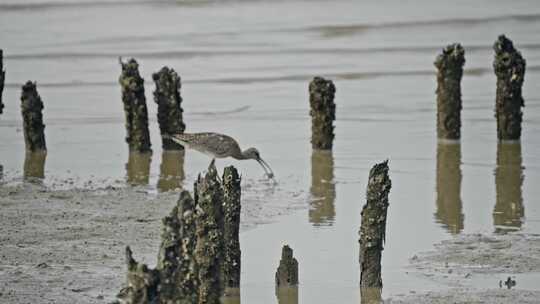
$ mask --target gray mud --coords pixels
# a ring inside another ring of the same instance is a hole
[[[435,246],[434,250],[415,255],[410,260],[409,270],[412,275],[442,284],[449,289],[441,291],[406,295],[399,295],[393,298],[389,298],[385,303],[537,303],[540,296],[540,291],[535,287],[540,277],[540,235],[513,234],[489,236],[478,234],[470,234],[457,237],[443,241]],[[517,285],[512,289],[507,289],[502,283],[509,275],[517,281]]]
[[[169,213],[179,197],[177,191],[153,194],[143,187],[106,187],[91,189],[72,189],[54,190],[42,185],[11,182],[0,186],[0,267],[0,303],[107,303],[113,301],[117,292],[125,282],[126,270],[124,248],[129,245],[135,253],[135,259],[153,266],[158,252],[160,240],[161,219]],[[249,193],[246,198],[250,202],[242,208],[242,220],[241,231],[267,221],[286,211],[290,206],[271,206],[262,201],[250,199]]]

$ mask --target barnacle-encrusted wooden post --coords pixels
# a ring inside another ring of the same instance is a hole
[[[381,270],[381,262],[382,252],[385,240],[387,208],[389,204],[388,199],[389,192],[391,188],[391,181],[388,174],[389,169],[387,161],[374,165],[370,171],[366,197],[367,201],[362,209],[361,216],[361,225],[359,233],[360,237],[360,253],[359,257],[360,267],[360,284],[361,288],[382,287]]]
[[[177,73],[174,70],[164,66],[159,72],[153,74],[153,79],[156,85],[156,89],[154,92],[154,100],[158,107],[158,112],[157,116],[161,134],[170,134],[183,133],[185,129],[185,125],[183,121],[183,110],[181,107],[182,99],[180,94],[181,80]],[[168,138],[162,138],[162,146],[164,150],[182,150],[184,147]]]
[[[163,225],[161,237],[162,241],[160,247],[156,269],[150,269],[144,264],[138,263],[133,259],[131,250],[127,247],[126,254],[128,269],[127,281],[128,285],[119,292],[118,297],[122,303],[130,304],[157,303],[164,303],[187,304],[197,303],[198,293],[198,271],[194,255],[196,239],[195,232],[195,203],[187,191],[182,191],[176,205],[168,216],[163,219]]]
[[[299,282],[298,277],[298,261],[294,257],[292,248],[285,244],[282,248],[281,259],[275,275],[275,287],[277,299],[279,304],[298,304],[298,286]]]
[[[334,130],[333,122],[335,119],[335,111],[336,107],[334,102],[334,98],[336,89],[332,81],[320,77],[316,77],[309,83],[310,108],[311,106],[310,114],[312,118],[312,137],[311,141],[313,149],[328,150],[332,149],[334,136],[333,130]]]
[[[199,176],[195,184],[195,201],[197,202],[196,217],[196,226],[197,244],[195,250],[195,254],[198,267],[199,291],[198,304],[219,304],[222,293],[221,276],[221,267],[223,256],[223,210],[222,206],[223,192],[214,163],[212,162],[209,167],[207,172],[204,177]]]
[[[26,150],[30,152],[42,151],[46,151],[46,145],[44,132],[45,126],[43,123],[43,118],[42,111],[44,107],[41,98],[37,92],[36,83],[29,81],[22,87],[21,104],[21,109],[23,120],[23,127]]]
[[[121,303],[128,304],[160,303],[160,297],[159,299],[158,288],[160,283],[159,270],[151,269],[146,265],[135,261],[129,245],[126,249],[126,261],[128,270],[127,273],[127,286],[121,290],[117,296]]]
[[[226,295],[232,295],[237,294],[240,286],[241,260],[241,252],[239,238],[241,203],[241,179],[237,171],[232,165],[224,169],[222,181],[223,185],[223,202],[224,224],[224,256],[222,268],[222,277]]]
[[[524,179],[522,163],[521,143],[508,143],[500,142],[497,147],[497,166],[495,172],[496,194],[496,202],[494,207],[493,216],[495,232],[502,233],[521,229],[525,212],[523,203],[522,186]]]
[[[514,48],[512,41],[503,35],[500,35],[494,45],[495,57],[493,65],[497,80],[496,101],[495,114],[497,121],[497,134],[499,140],[519,140],[521,136],[522,108],[524,105],[524,100],[522,96],[522,87],[524,80],[526,66],[526,62],[519,51]]]
[[[439,139],[456,140],[460,140],[461,116],[462,103],[461,96],[461,82],[465,60],[463,47],[458,43],[447,46],[437,57],[434,64],[437,68],[437,134]]]
[[[185,304],[196,303],[198,298],[198,275],[195,257],[196,236],[195,215],[195,203],[188,191],[182,191],[176,206],[172,210],[171,214],[163,219],[163,227],[161,237],[162,241],[159,252],[157,269],[160,271],[160,298],[165,299],[174,300],[178,304]]]
[[[280,263],[277,269],[275,277],[276,287],[290,287],[298,285],[298,264],[297,260],[293,257],[293,250],[287,245],[282,246],[282,251]]]
[[[457,234],[461,232],[464,226],[464,216],[462,211],[461,190],[462,173],[461,172],[461,145],[458,143],[453,144],[443,143],[439,143],[437,147],[436,182],[436,190],[437,194],[436,205],[437,209],[435,215],[437,221],[444,225],[449,232],[453,234]]]
[[[3,92],[5,81],[5,71],[3,68],[3,51],[4,50],[0,49],[0,114],[4,113],[3,112],[4,105],[2,100]]]
[[[127,133],[126,138],[130,151],[137,152],[151,152],[151,145],[148,124],[148,114],[144,89],[144,80],[140,75],[138,69],[138,64],[135,59],[131,59],[125,63],[120,60],[122,71],[119,80],[121,86],[122,96],[126,121],[126,129]]]

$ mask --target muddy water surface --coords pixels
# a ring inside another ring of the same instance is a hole
[[[416,291],[446,289],[445,285],[405,273],[408,259],[420,251],[431,249],[433,244],[462,232],[503,233],[514,231],[540,234],[540,187],[540,97],[540,28],[540,6],[537,1],[418,1],[398,3],[391,1],[366,2],[360,1],[169,1],[1,0],[0,5],[0,47],[4,49],[7,77],[3,100],[6,106],[0,120],[0,158],[4,180],[18,181],[31,174],[44,175],[46,186],[56,180],[76,177],[75,187],[100,180],[142,185],[150,192],[174,189],[183,182],[190,189],[195,176],[209,164],[209,157],[187,150],[185,157],[161,153],[151,75],[167,64],[181,74],[187,132],[216,131],[235,136],[243,147],[256,146],[277,175],[278,186],[260,182],[263,173],[256,162],[219,160],[220,167],[234,163],[243,175],[243,204],[263,201],[271,208],[288,201],[297,210],[264,220],[241,234],[243,261],[241,296],[244,303],[276,303],[273,280],[282,244],[290,243],[300,264],[299,303],[359,303],[357,234],[368,172],[373,163],[389,158],[392,182],[383,270],[383,298]],[[528,67],[524,83],[525,111],[522,142],[518,145],[497,145],[494,118],[495,78],[492,72],[492,43],[500,33],[506,33],[523,53]],[[439,145],[435,137],[435,80],[433,60],[442,47],[456,40],[466,46],[466,70],[463,80],[463,138],[460,145]],[[145,156],[128,155],[120,97],[118,56],[138,58],[146,85],[154,154]],[[307,84],[317,74],[335,80],[337,109],[336,136],[333,153],[311,152],[309,140],[310,125]],[[49,150],[45,158],[25,156],[19,106],[20,86],[27,80],[35,80],[45,105],[44,117]],[[481,289],[491,284],[490,277],[470,281]],[[533,282],[539,275],[525,275],[522,281]],[[493,277],[493,289],[504,278]],[[523,289],[539,288],[523,283]]]

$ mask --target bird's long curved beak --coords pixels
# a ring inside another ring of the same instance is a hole
[[[260,158],[256,159],[263,168],[265,172],[269,178],[273,178],[274,176],[274,174],[272,170],[268,164],[261,158],[259,157]]]

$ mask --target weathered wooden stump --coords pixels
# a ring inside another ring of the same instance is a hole
[[[519,140],[521,136],[522,108],[524,105],[524,100],[522,96],[522,87],[524,80],[526,66],[526,62],[519,51],[514,48],[512,41],[503,35],[500,35],[494,45],[495,57],[493,65],[497,80],[496,101],[495,114],[497,121],[497,131],[498,139],[508,141]]]
[[[119,80],[121,86],[122,98],[124,108],[126,123],[126,142],[128,143],[130,151],[143,153],[151,151],[151,145],[148,124],[148,112],[146,102],[144,87],[144,80],[140,75],[138,69],[138,64],[135,59],[131,59],[125,63],[120,60],[122,71]]]
[[[444,225],[447,230],[453,234],[458,234],[463,230],[464,224],[464,216],[462,212],[462,201],[460,196],[462,176],[461,169],[461,146],[459,143],[453,144],[439,143],[437,147],[436,187],[437,195],[436,203],[437,209],[435,216],[438,222]]]
[[[198,270],[195,257],[196,237],[196,226],[195,221],[196,203],[187,191],[181,191],[179,199],[171,214],[163,219],[163,227],[161,237],[162,241],[159,252],[157,269],[159,270],[161,283],[160,292],[161,299],[175,299],[177,303],[187,304],[190,303],[197,303],[198,297]]]
[[[336,106],[334,102],[334,98],[336,89],[332,81],[319,77],[315,77],[309,85],[310,107],[311,107],[310,114],[312,118],[312,137],[311,141],[313,149],[328,150],[332,149],[334,136],[334,128],[333,123],[335,119],[335,114]]]
[[[198,278],[199,284],[199,293],[198,304],[219,304],[222,293],[221,275],[222,269],[221,267],[223,258],[223,230],[224,226],[222,201],[223,199],[223,192],[214,163],[212,162],[207,172],[204,177],[199,176],[195,184],[195,201],[197,202],[196,225],[197,244],[195,250],[196,259],[199,269]]]
[[[5,83],[5,71],[3,67],[3,51],[4,50],[0,49],[0,115],[1,113],[2,115],[4,106],[2,97]]]
[[[362,209],[361,216],[361,225],[359,233],[360,237],[360,253],[359,257],[360,267],[360,286],[363,288],[372,288],[370,287],[382,288],[381,265],[382,252],[385,240],[387,208],[389,204],[388,199],[389,192],[391,188],[391,181],[388,173],[389,169],[387,160],[386,162],[374,165],[370,171],[366,197],[367,201]]]
[[[241,205],[241,179],[237,171],[233,166],[225,167],[222,179],[223,187],[223,192],[224,236],[224,256],[222,268],[222,277],[226,295],[233,295],[238,293],[240,286],[241,262],[241,253],[239,237]]]
[[[521,229],[525,212],[523,203],[522,186],[524,179],[522,163],[521,143],[506,143],[502,142],[497,145],[497,166],[495,172],[496,194],[496,201],[493,213],[493,219],[496,233],[503,233]]]
[[[311,187],[310,191],[313,198],[309,212],[309,221],[315,226],[332,225],[335,217],[335,210],[334,203],[336,195],[334,180],[334,160],[331,150],[312,150],[311,163]]]
[[[23,120],[23,127],[26,150],[31,152],[42,151],[46,150],[45,134],[44,133],[45,126],[43,123],[43,118],[42,111],[44,107],[42,100],[37,91],[36,84],[29,81],[22,87],[21,104],[21,109]]]
[[[298,264],[297,260],[293,256],[293,250],[287,245],[283,245],[280,263],[277,269],[275,277],[276,287],[290,287],[298,285]]]
[[[118,295],[121,302],[127,304],[160,303],[167,303],[188,304],[197,303],[198,291],[198,271],[194,255],[196,238],[195,233],[195,203],[187,191],[183,191],[176,205],[168,216],[163,219],[163,228],[161,236],[162,242],[160,246],[157,269],[151,269],[144,264],[139,263],[134,260],[130,248],[126,248],[126,257],[128,269],[127,280],[127,287],[123,288]]]
[[[183,121],[183,110],[181,107],[182,99],[180,94],[181,80],[177,73],[174,70],[164,66],[159,72],[153,74],[153,79],[156,85],[156,89],[154,92],[154,100],[158,107],[158,114],[157,114],[161,135],[183,133],[185,129],[185,125]],[[162,146],[164,150],[183,150],[183,147],[169,138],[162,137]]]
[[[164,192],[182,188],[185,176],[184,169],[184,164],[185,150],[162,150],[162,158],[160,166],[160,173],[157,185],[158,191]]]
[[[465,60],[463,47],[459,44],[452,44],[443,49],[442,53],[438,55],[434,63],[437,68],[437,88],[436,92],[437,96],[437,134],[439,139],[454,140],[459,140],[461,136],[461,111],[462,107],[461,92],[461,82]]]

